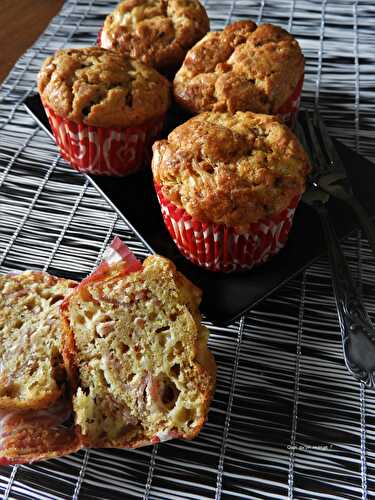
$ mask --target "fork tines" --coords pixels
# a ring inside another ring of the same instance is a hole
[[[315,109],[314,114],[314,123],[318,128],[325,147],[325,150],[330,162],[332,167],[343,169],[343,164],[339,156],[332,140],[329,134],[326,126],[322,118],[318,109]]]
[[[313,113],[309,111],[302,111],[299,115],[305,127],[303,127],[297,123],[296,132],[301,142],[309,156],[314,169],[313,175],[322,175],[330,172],[344,169],[342,162],[337,152],[333,142],[328,133],[328,131],[320,115],[319,111],[316,108]]]

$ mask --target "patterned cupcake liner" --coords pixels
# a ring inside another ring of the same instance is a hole
[[[116,274],[124,276],[140,270],[142,268],[142,264],[122,240],[117,235],[112,241],[109,246],[107,246],[103,254],[103,257],[98,267],[89,275],[80,282],[77,287],[77,291],[85,287],[90,283],[104,279],[111,273],[111,266],[116,265]],[[69,297],[64,300],[64,307],[67,307],[69,301]]]
[[[238,233],[234,227],[218,224],[203,223],[191,217],[183,208],[179,208],[164,197],[159,186],[155,185],[157,195],[159,200],[164,221],[172,238],[182,254],[192,262],[211,271],[222,272],[244,271],[263,263],[282,249],[286,242],[292,225],[294,214],[301,196],[294,197],[288,208],[272,216],[255,223],[251,223],[246,233]]]
[[[115,128],[90,126],[82,123],[77,123],[61,117],[54,112],[49,106],[43,103],[47,115],[57,144],[63,157],[78,171],[90,174],[101,175],[124,176],[139,170],[151,157],[151,146],[162,130],[165,117],[158,117],[138,127]]]
[[[97,46],[100,47],[101,47],[101,39],[103,28],[101,28],[98,33],[96,43],[97,41]]]
[[[300,102],[304,79],[304,75],[302,75],[293,93],[287,100],[279,109],[276,114],[288,125],[293,128],[296,120],[299,109]]]

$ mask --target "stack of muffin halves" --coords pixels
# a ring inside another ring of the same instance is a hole
[[[141,264],[118,238],[111,244],[104,261],[94,273],[80,283],[51,276],[45,272],[30,271],[0,277],[0,464],[22,463],[64,455],[86,447],[134,448],[177,438],[190,439],[196,436],[204,424],[213,395],[216,371],[214,358],[207,347],[208,331],[202,324],[198,308],[201,298],[201,291],[179,273],[171,262],[159,256],[149,257]]]

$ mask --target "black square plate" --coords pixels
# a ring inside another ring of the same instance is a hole
[[[302,203],[298,207],[288,242],[284,249],[267,263],[246,273],[229,274],[209,272],[192,264],[181,255],[165,228],[153,186],[151,173],[149,169],[124,178],[87,175],[90,181],[141,239],[151,251],[165,256],[174,261],[178,269],[203,290],[203,298],[201,309],[208,319],[218,324],[226,324],[231,322],[301,271],[324,252],[324,244],[318,217],[311,208]],[[337,149],[344,162],[355,193],[371,216],[375,216],[375,198],[373,192],[375,184],[375,166],[336,140]],[[330,199],[329,208],[338,234],[340,238],[348,234],[356,228],[357,221],[351,211],[341,201]],[[38,95],[32,95],[25,100],[26,109],[52,138],[49,123]],[[184,117],[175,117],[171,121],[170,128]]]

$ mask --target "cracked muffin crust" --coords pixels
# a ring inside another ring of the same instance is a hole
[[[84,281],[62,306],[65,328],[64,358],[75,392],[73,403],[77,426],[84,446],[117,447],[137,447],[177,437],[191,439],[197,434],[205,421],[214,389],[216,369],[214,359],[207,346],[208,330],[202,325],[198,308],[201,298],[201,291],[178,272],[172,262],[159,256],[151,256],[131,272],[125,275],[121,265],[112,264],[104,274],[93,275]]]
[[[174,83],[174,94],[176,102],[189,112],[216,111],[224,112],[249,111],[260,113],[275,114],[292,95],[303,77],[304,67],[304,58],[297,41],[287,32],[281,28],[270,24],[258,25],[250,21],[232,23],[221,32],[210,32],[188,52],[182,66],[175,76]]]
[[[17,275],[5,275],[0,277],[0,408],[13,409],[32,409],[43,408],[59,398],[64,388],[65,380],[65,372],[60,348],[62,329],[59,307],[66,294],[77,284],[73,281],[54,277],[42,272],[28,271]]]
[[[156,71],[138,61],[122,55],[116,52],[96,47],[78,49],[62,49],[46,59],[38,76],[38,89],[42,99],[58,115],[74,122],[99,127],[127,127],[141,125],[148,121],[165,114],[170,102],[168,81]]]
[[[298,140],[291,130],[276,117],[248,112],[226,113],[205,112],[193,117],[170,133],[167,139],[156,142],[153,147],[152,168],[155,182],[165,198],[177,206],[185,209],[188,214],[199,221],[234,226],[239,233],[247,231],[250,224],[286,209],[294,198],[302,194],[305,187],[305,179],[309,169],[308,158]]]
[[[159,69],[176,68],[180,65],[187,51],[209,31],[209,21],[205,10],[198,0],[126,0],[119,3],[113,12],[106,18],[100,38],[101,47],[117,50],[140,60],[144,63]]]

